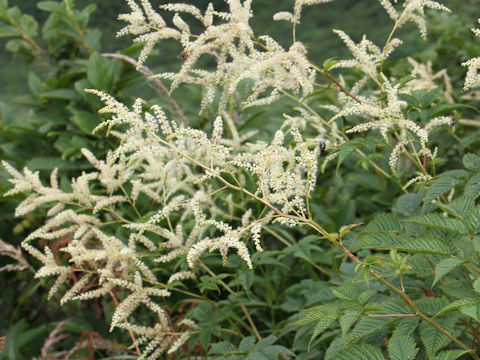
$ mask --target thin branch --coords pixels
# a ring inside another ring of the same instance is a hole
[[[119,59],[129,63],[135,67],[141,73],[147,78],[151,87],[167,102],[172,106],[173,110],[169,109],[172,114],[180,119],[183,124],[186,124],[188,121],[183,112],[176,101],[171,97],[168,90],[161,80],[157,78],[151,78],[154,74],[149,68],[143,65],[138,66],[138,62],[134,59],[128,56],[122,54],[110,53],[102,53],[102,56],[107,57]]]

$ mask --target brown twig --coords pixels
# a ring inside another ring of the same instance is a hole
[[[166,101],[172,106],[173,110],[169,108],[169,111],[180,119],[182,123],[186,124],[188,121],[183,112],[176,101],[171,97],[168,90],[161,80],[157,78],[151,78],[154,74],[149,68],[143,65],[138,66],[138,62],[134,59],[128,56],[122,54],[110,53],[102,53],[102,56],[107,57],[119,59],[129,63],[135,67],[140,72],[149,80],[149,85]]]
[[[321,73],[322,74],[338,86],[340,90],[349,96],[353,99],[360,104],[363,103],[358,98],[342,86],[339,81],[335,79],[332,75],[325,71]]]

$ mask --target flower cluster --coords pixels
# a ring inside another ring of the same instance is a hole
[[[98,112],[110,116],[94,129],[116,137],[120,143],[100,160],[88,148],[81,151],[92,166],[92,170],[72,179],[69,186],[59,186],[56,169],[51,173],[49,187],[43,184],[38,173],[25,168],[22,173],[7,163],[2,164],[10,174],[13,187],[6,195],[28,192],[28,196],[17,206],[16,215],[23,216],[39,208],[48,208],[48,220],[25,239],[21,246],[43,264],[35,277],[55,276],[56,280],[50,291],[50,297],[65,284],[69,287],[60,303],[109,296],[116,300],[115,290],[122,289],[128,294],[117,306],[111,321],[111,328],[123,328],[138,336],[137,344],[144,345],[143,358],[155,359],[177,350],[187,341],[195,324],[187,319],[173,326],[168,314],[155,298],[168,298],[179,282],[187,282],[196,278],[200,269],[208,269],[202,259],[206,252],[219,252],[225,265],[231,252],[236,253],[250,269],[254,267],[250,251],[263,251],[262,229],[273,221],[290,226],[312,220],[308,199],[316,184],[320,156],[326,150],[348,141],[347,134],[377,130],[392,148],[389,164],[394,174],[401,153],[420,143],[419,153],[434,160],[436,153],[428,148],[428,137],[434,127],[452,123],[449,117],[435,117],[422,127],[406,115],[407,104],[399,95],[401,89],[382,72],[383,63],[402,42],[391,35],[382,49],[365,37],[357,44],[342,30],[334,30],[352,52],[353,59],[339,61],[330,68],[355,68],[363,75],[349,90],[344,77],[334,81],[340,90],[332,103],[320,105],[337,113],[328,121],[319,115],[309,103],[309,95],[313,92],[319,67],[309,61],[305,44],[295,40],[287,49],[267,35],[256,37],[248,22],[252,16],[251,0],[228,0],[229,12],[217,12],[210,3],[203,13],[196,6],[184,4],[168,4],[160,6],[161,10],[174,13],[171,28],[147,0],[126,0],[132,12],[120,15],[119,19],[128,23],[117,35],[134,34],[136,42],[145,43],[138,62],[140,67],[157,42],[172,38],[182,45],[180,71],[155,75],[171,81],[171,91],[183,83],[203,86],[204,96],[199,108],[204,109],[218,98],[218,111],[212,117],[209,130],[195,128],[169,119],[158,105],[147,108],[143,99],[136,99],[130,108],[108,94],[97,90],[85,90],[100,97],[105,106]],[[228,102],[241,84],[250,84],[242,107],[271,104],[285,94],[298,101],[297,116],[286,115],[270,140],[257,140],[256,131],[242,132],[231,112],[226,111]],[[394,30],[409,21],[416,23],[422,35],[426,34],[424,7],[448,11],[443,5],[431,0],[406,0],[400,13],[389,0],[379,0],[395,23]],[[446,71],[433,74],[430,67],[413,63],[418,79],[407,86],[429,88],[436,79],[444,77],[446,92],[450,91]],[[292,12],[278,12],[273,19],[291,21],[294,30],[300,19],[303,6],[324,3],[331,0],[296,0]],[[152,326],[137,325],[132,319],[140,308],[148,308],[155,319]],[[469,66],[465,88],[471,87],[478,79],[477,71],[480,64],[478,58],[464,64]],[[366,120],[343,132],[338,120],[349,115],[357,115]],[[214,56],[216,67],[207,69],[196,68],[202,55]],[[204,29],[200,34],[194,34],[181,16],[195,18]],[[61,256],[43,243],[62,239]],[[165,267],[175,261],[175,272],[166,274],[151,269]],[[238,195],[245,199],[240,210],[235,208],[232,198]],[[429,181],[431,175],[423,174],[408,182],[406,187],[417,181]],[[364,91],[369,83],[378,85],[379,91]],[[324,165],[334,157],[336,153],[327,155]],[[395,140],[390,142],[389,133],[395,133]]]
[[[145,61],[147,55],[158,41],[165,39],[174,39],[180,42],[183,48],[180,56],[184,61],[179,71],[159,74],[156,76],[171,80],[171,91],[183,83],[205,87],[201,110],[214,101],[217,91],[221,90],[219,109],[224,111],[228,98],[232,95],[243,80],[249,80],[252,84],[251,93],[244,102],[243,106],[269,104],[279,99],[284,91],[291,91],[304,96],[312,92],[315,72],[307,59],[305,46],[297,41],[287,50],[269,36],[262,36],[257,39],[249,24],[251,16],[251,1],[229,0],[228,4],[230,9],[229,13],[214,11],[213,5],[209,4],[204,14],[193,5],[179,4],[169,4],[160,6],[162,10],[174,12],[173,27],[168,27],[160,14],[154,11],[148,1],[142,1],[142,8],[132,0],[128,0],[132,13],[120,15],[119,19],[130,23],[119,32],[118,36],[129,34],[137,35],[134,41],[146,43],[139,58],[139,64]],[[189,26],[181,17],[181,13],[192,15],[200,21],[205,30],[199,35],[192,34]],[[217,63],[215,71],[195,67],[200,57],[205,54],[213,56]],[[299,19],[302,6],[326,1],[299,1],[295,5],[295,21]],[[214,20],[219,19],[218,25]]]
[[[467,66],[468,68],[467,74],[465,80],[464,86],[464,90],[467,90],[473,87],[476,87],[480,81],[480,74],[477,73],[480,68],[480,57],[475,57],[463,63],[462,62],[462,66]],[[476,36],[480,37],[480,29],[472,29],[472,31]],[[480,22],[480,18],[478,21]]]
[[[182,126],[168,120],[162,110],[155,106],[149,111],[143,111],[141,99],[136,100],[131,109],[107,94],[94,90],[87,90],[101,97],[106,106],[99,112],[114,114],[95,129],[107,128],[107,132],[119,138],[119,147],[107,154],[105,160],[99,160],[87,149],[81,150],[95,169],[71,180],[71,191],[60,188],[57,179],[57,170],[52,171],[49,187],[42,184],[38,172],[32,172],[25,167],[23,174],[7,163],[2,163],[12,177],[11,182],[15,185],[6,195],[27,191],[31,193],[17,208],[17,215],[23,215],[41,207],[50,206],[48,221],[28,236],[22,244],[24,249],[43,263],[35,277],[56,276],[57,280],[50,290],[50,297],[75,277],[75,282],[63,296],[61,302],[84,300],[111,295],[116,288],[123,288],[131,293],[116,308],[110,328],[121,327],[141,335],[146,345],[144,356],[154,359],[165,351],[173,351],[188,339],[188,330],[180,335],[171,329],[165,312],[151,297],[169,297],[168,285],[194,278],[196,265],[204,252],[219,251],[225,264],[231,248],[245,261],[249,268],[253,267],[248,242],[258,251],[262,251],[261,238],[262,226],[274,220],[292,225],[296,216],[305,214],[305,198],[316,183],[318,147],[310,150],[292,119],[286,116],[295,145],[287,147],[284,143],[285,132],[278,131],[271,145],[259,143],[244,144],[236,134],[237,149],[223,145],[223,121],[220,116],[214,120],[211,136],[200,130]],[[271,211],[263,217],[255,218],[251,210],[245,212],[238,228],[215,218],[220,215],[225,219],[229,217],[211,194],[228,190],[241,191],[269,206]],[[162,282],[151,270],[152,264],[142,258],[142,248],[159,255],[153,260],[160,265],[186,256],[187,264],[192,270],[180,269]],[[151,310],[161,320],[151,327],[136,325],[128,320],[141,304]],[[49,246],[39,249],[35,243],[37,239],[50,240],[64,239],[65,245],[59,249],[68,257],[68,264],[55,256]],[[136,202],[142,196],[148,196],[157,210],[145,218],[141,217]],[[242,174],[245,170],[257,179],[258,190],[249,191]],[[128,236],[120,236],[108,230],[111,223],[119,224],[128,231]],[[221,176],[225,173],[238,174],[237,182],[232,183]],[[187,231],[181,225],[191,218],[195,225]],[[218,231],[222,234],[216,237],[207,235]],[[146,281],[154,287],[145,287],[142,281]]]

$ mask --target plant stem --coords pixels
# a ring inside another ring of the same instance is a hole
[[[219,280],[220,285],[226,289],[232,296],[234,296],[246,317],[250,325],[251,329],[258,340],[262,339],[261,338],[260,334],[257,329],[246,307],[239,297],[226,283],[221,280]],[[200,260],[199,264],[200,262],[201,267],[209,273],[212,277],[216,277],[216,274],[211,270],[202,262]]]

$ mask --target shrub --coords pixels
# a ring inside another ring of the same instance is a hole
[[[24,239],[21,247],[42,264],[34,277],[56,277],[48,296],[61,292],[61,305],[71,301],[99,299],[115,307],[109,319],[110,329],[120,328],[130,333],[137,356],[144,358],[203,356],[240,359],[314,358],[363,359],[478,359],[480,223],[479,188],[480,157],[467,149],[478,141],[467,136],[469,125],[479,126],[476,119],[463,119],[460,110],[479,112],[474,106],[459,102],[460,94],[445,69],[434,73],[431,63],[414,60],[388,61],[402,41],[396,38],[397,30],[413,22],[423,39],[427,37],[425,9],[450,12],[443,4],[428,0],[379,1],[394,24],[382,48],[364,37],[357,41],[342,30],[334,30],[353,55],[349,60],[328,59],[320,67],[308,57],[308,47],[295,36],[305,6],[329,2],[296,0],[292,11],[278,12],[272,19],[289,22],[293,35],[291,47],[285,48],[268,35],[257,36],[249,25],[252,1],[228,0],[228,11],[216,11],[211,3],[204,12],[189,4],[161,4],[159,13],[148,1],[127,1],[131,11],[118,17],[127,24],[117,35],[135,35],[134,42],[145,43],[137,62],[126,56],[110,55],[132,62],[145,73],[149,54],[159,41],[171,38],[181,44],[179,71],[158,73],[150,78],[170,81],[170,93],[162,92],[171,109],[168,117],[161,107],[140,99],[119,101],[107,86],[85,89],[88,100],[95,94],[105,105],[98,113],[106,115],[92,133],[113,136],[112,147],[102,158],[88,144],[80,150],[94,169],[61,183],[55,168],[46,186],[39,173],[26,168],[21,172],[3,161],[14,186],[5,195],[29,194],[16,208],[16,216],[24,216],[38,209],[47,209],[47,220]],[[198,116],[184,116],[174,98],[178,88],[194,85],[202,89]],[[464,90],[477,86],[478,57],[464,62],[468,69]],[[258,107],[277,112],[276,121],[261,122],[262,116],[251,112]],[[98,73],[102,65],[94,64],[91,71]]]

